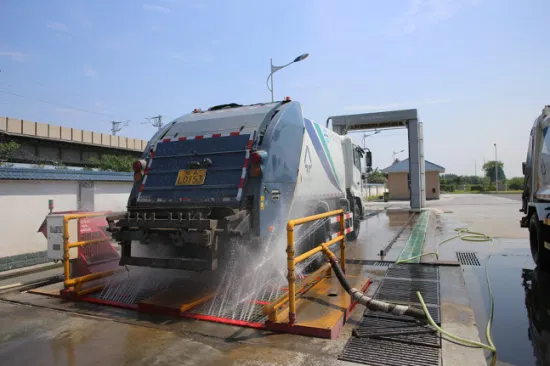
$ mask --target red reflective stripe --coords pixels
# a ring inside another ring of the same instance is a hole
[[[254,140],[249,140],[248,143],[247,148],[250,149],[252,147],[253,141]]]
[[[220,133],[215,133],[217,134],[213,134],[212,137],[213,138],[218,138],[222,136],[222,134]]]
[[[166,138],[161,141],[165,142],[169,142],[172,140],[170,138]]]
[[[142,191],[144,187],[144,184],[142,184],[139,189],[139,192],[143,192]]]
[[[236,136],[240,135],[240,132],[232,132],[231,131],[230,136]]]
[[[194,139],[202,139],[205,137],[202,135],[197,135],[199,136],[195,136]]]
[[[243,167],[247,167],[249,163],[249,158],[245,158],[244,164]]]
[[[147,175],[149,172],[149,168],[146,168],[144,172],[144,175]]]
[[[187,137],[181,137],[177,140],[179,141],[183,141],[187,140]]]
[[[241,178],[240,181],[238,188],[243,188],[245,181],[245,179],[243,178]]]
[[[152,159],[155,155],[155,151],[151,151],[150,156]]]

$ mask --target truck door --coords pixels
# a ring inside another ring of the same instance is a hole
[[[548,171],[550,168],[550,130],[549,132],[550,127],[546,126],[543,130],[543,138],[540,157],[539,161],[539,176],[543,187],[540,187],[546,190],[550,188],[550,172]]]
[[[353,179],[353,184],[357,190],[362,190],[363,186],[363,183],[361,178],[362,168],[362,158],[361,153],[360,153],[355,145],[353,145],[353,156],[354,160]]]

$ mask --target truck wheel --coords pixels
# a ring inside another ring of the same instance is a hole
[[[548,228],[542,225],[535,211],[531,216],[529,223],[529,235],[531,251],[533,260],[538,267],[542,269],[546,269],[550,268],[550,251],[544,247],[545,242],[545,238],[548,239],[550,232]]]
[[[347,235],[346,239],[350,241],[354,241],[358,238],[360,231],[360,226],[361,222],[360,217],[360,211],[359,206],[355,201],[352,206],[353,210],[353,231],[352,231],[348,234]]]

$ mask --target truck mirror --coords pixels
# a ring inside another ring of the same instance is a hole
[[[363,181],[367,179],[367,174],[366,173],[362,173],[361,176],[361,177]]]
[[[368,168],[372,167],[372,153],[369,151],[367,151],[366,154],[366,164]]]
[[[525,162],[522,162],[522,174],[525,175]]]

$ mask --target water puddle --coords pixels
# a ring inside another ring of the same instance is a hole
[[[550,286],[550,274],[546,273],[539,269],[535,269],[528,248],[494,253],[488,263],[489,274],[495,305],[492,336],[498,352],[498,364],[507,365],[550,365],[550,294],[548,290]],[[485,279],[484,258],[480,267],[464,267],[464,276],[481,339],[485,341],[485,327],[489,311],[489,298]]]

